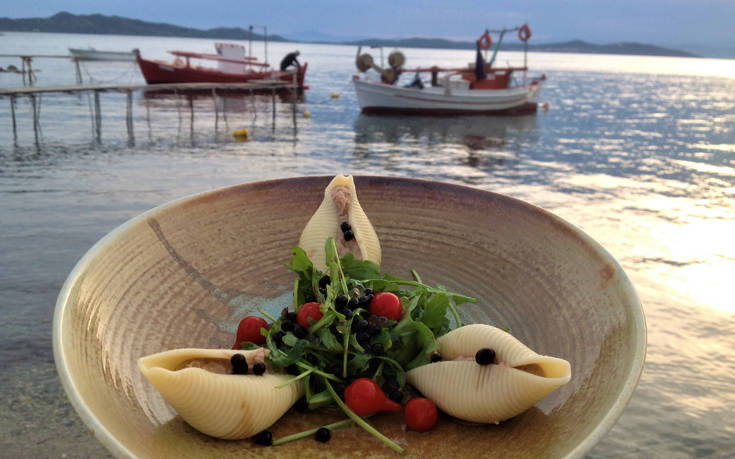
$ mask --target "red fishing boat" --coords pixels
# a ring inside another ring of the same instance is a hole
[[[182,51],[168,51],[176,58],[171,62],[156,60],[144,59],[137,49],[133,51],[142,74],[148,84],[179,83],[244,83],[262,80],[279,80],[295,84],[298,90],[304,90],[304,78],[308,64],[299,63],[297,57],[299,52],[295,51],[286,55],[282,61],[279,69],[274,69],[266,62],[261,62],[255,57],[245,54],[245,47],[239,44],[215,43],[217,54]],[[193,59],[213,61],[217,63],[217,68],[192,64]]]

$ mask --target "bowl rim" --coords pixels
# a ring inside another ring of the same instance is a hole
[[[70,373],[64,350],[62,333],[65,313],[72,287],[76,284],[89,263],[100,251],[116,242],[126,230],[151,216],[188,201],[240,188],[273,185],[296,180],[312,181],[329,180],[334,175],[305,175],[297,177],[289,177],[240,183],[191,194],[158,205],[121,223],[91,246],[77,262],[63,284],[55,305],[52,328],[53,354],[58,375],[70,403],[85,424],[108,451],[117,457],[134,457],[136,456],[111,433],[84,402]],[[379,182],[401,182],[411,185],[440,187],[501,198],[530,209],[566,228],[615,266],[625,290],[629,291],[632,302],[630,314],[633,321],[635,340],[639,343],[632,358],[630,370],[611,407],[601,420],[585,438],[567,454],[566,458],[580,458],[604,437],[619,419],[633,394],[643,370],[647,345],[646,323],[643,309],[632,283],[616,259],[604,248],[581,229],[551,212],[528,202],[499,193],[459,184],[425,179],[369,175],[354,175],[356,181],[363,179]]]

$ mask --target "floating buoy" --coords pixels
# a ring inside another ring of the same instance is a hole
[[[233,132],[233,136],[236,140],[241,141],[247,141],[248,139],[249,132],[247,128],[241,128],[243,129],[238,129]]]
[[[307,110],[303,112],[303,117],[306,118],[310,118],[310,111]]]
[[[337,93],[332,93],[331,96],[332,99],[337,99],[339,98],[339,94]]]

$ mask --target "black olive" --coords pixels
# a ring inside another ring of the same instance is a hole
[[[329,275],[325,275],[319,279],[319,286],[320,288],[324,288],[331,283],[331,279]]]
[[[298,338],[302,339],[306,337],[308,333],[307,329],[299,325],[296,325],[293,330],[294,335]]]
[[[286,319],[288,320],[295,323],[297,322],[297,314],[294,312],[289,312],[288,314],[287,312]]]
[[[234,354],[230,359],[232,366],[232,370],[233,374],[239,374],[243,375],[248,373],[248,366],[247,361],[244,355],[240,354]]]
[[[370,303],[372,299],[369,295],[365,295],[358,298],[358,303],[359,307],[361,307],[366,308]]]
[[[340,334],[335,323],[333,323],[329,328],[330,332],[336,337],[339,337],[340,335]],[[338,312],[340,312],[339,309]]]
[[[275,331],[271,337],[274,342],[279,346],[283,344],[283,338],[286,334],[282,331]]]
[[[362,319],[358,321],[357,322],[357,326],[359,331],[366,331],[369,329],[369,325],[370,325],[367,320]]]
[[[301,397],[294,405],[294,407],[298,412],[303,413],[308,411],[308,403],[306,399],[306,397]]]
[[[442,361],[442,359],[441,354],[440,354],[437,352],[433,352],[430,356],[430,361],[433,363],[437,362]]]
[[[341,312],[345,317],[348,321],[353,315],[353,311],[349,309],[346,308],[341,311]]]
[[[344,397],[344,392],[347,386],[343,383],[335,383],[334,385],[333,383],[333,388],[339,397],[342,398]]]
[[[264,430],[256,435],[255,439],[256,443],[261,445],[268,446],[272,445],[272,434],[270,431]]]
[[[260,362],[259,362],[255,364],[254,363],[252,370],[255,375],[261,375],[266,372],[266,367],[264,363]]]
[[[347,307],[352,310],[356,309],[358,305],[358,299],[353,297],[348,302]]]
[[[281,330],[286,331],[284,332],[293,331],[295,327],[295,326],[293,321],[286,319],[284,319],[281,323]]]
[[[373,343],[371,347],[371,353],[376,356],[381,356],[384,352],[384,347],[382,343]]]
[[[384,393],[389,394],[394,391],[399,390],[399,387],[396,381],[392,379],[386,381],[383,385],[382,389],[383,389]]]
[[[380,365],[380,360],[378,359],[372,358],[374,359],[370,359],[368,369],[368,371],[371,375],[375,373]]]
[[[282,318],[286,318],[287,315],[289,311],[288,312],[288,308],[283,308],[281,312],[281,316]]]
[[[349,300],[347,296],[345,295],[339,295],[339,296],[335,298],[334,303],[335,301],[335,306],[336,308],[345,307],[347,306]]]
[[[372,336],[376,336],[380,334],[381,333],[381,329],[380,325],[373,323],[369,325],[368,330],[369,334]]]
[[[344,231],[343,236],[344,234],[344,239],[347,241],[353,240],[354,238],[354,234],[352,230],[346,230],[348,231]]]
[[[399,390],[395,390],[391,392],[390,392],[388,396],[391,400],[397,403],[401,403],[401,402],[403,398],[403,393]]]
[[[475,357],[476,362],[481,365],[487,365],[493,363],[495,359],[496,354],[494,350],[489,348],[483,348],[478,350]]]
[[[322,427],[317,430],[315,434],[315,439],[320,442],[325,443],[329,441],[331,437],[331,431],[327,428]]]
[[[351,225],[347,222],[346,221],[341,223],[340,227],[343,233],[344,232],[350,230],[351,230]]]
[[[370,338],[371,338],[369,333],[367,332],[358,332],[356,336],[356,338],[359,344],[363,345],[369,342]]]
[[[314,302],[316,301],[316,297],[313,295],[307,295],[306,297],[305,295],[304,302],[306,303],[310,302]]]

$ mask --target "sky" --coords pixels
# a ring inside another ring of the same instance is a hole
[[[424,0],[420,1],[380,0],[361,1],[339,0],[271,0],[267,1],[225,0],[188,2],[181,0],[119,0],[115,1],[47,0],[0,0],[0,15],[13,18],[30,17],[48,17],[62,10],[77,14],[100,14],[121,16],[198,28],[229,27],[246,27],[250,24],[267,25],[269,33],[285,35],[312,31],[343,37],[401,38],[412,37],[433,37],[461,40],[475,39],[484,29],[518,25],[527,22],[532,26],[535,42],[551,42],[578,39],[596,43],[634,41],[665,46],[684,44],[699,44],[728,46],[735,42],[735,0],[509,0]]]

